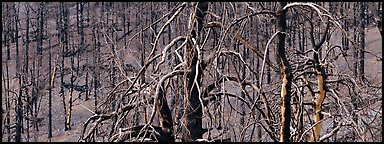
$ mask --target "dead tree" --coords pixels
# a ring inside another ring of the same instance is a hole
[[[382,30],[382,20],[377,20],[377,26],[381,35],[381,38],[383,33]]]
[[[377,28],[378,28],[381,35],[381,38],[383,33],[382,30],[382,19],[380,19],[382,16],[382,11],[380,8],[378,11],[378,15],[377,13],[378,17],[376,20],[377,24]],[[380,3],[379,4],[380,6]]]
[[[30,9],[27,5],[25,6],[27,15],[26,22],[26,27],[25,42],[24,67],[24,71],[23,69],[24,75],[23,73],[24,79],[23,77],[24,83],[24,84],[28,83],[29,59],[29,54],[30,40],[29,35],[30,37]],[[29,93],[28,86],[24,86],[24,90],[27,98],[26,99],[29,103],[31,98],[28,93]],[[32,114],[33,112],[31,107],[28,102],[26,105],[26,115],[29,116],[30,110]],[[29,141],[29,121],[27,121],[27,141]]]
[[[200,102],[201,97],[199,91],[202,79],[202,73],[203,73],[200,62],[202,61],[200,50],[201,50],[199,41],[200,31],[202,30],[204,17],[208,8],[208,2],[199,2],[190,17],[189,26],[190,35],[187,44],[185,48],[185,71],[191,71],[184,74],[184,109],[184,114],[186,115],[185,119],[186,129],[183,134],[183,141],[193,141],[197,139],[201,139],[203,134],[202,121],[202,111],[203,107]],[[196,29],[195,24],[197,24],[197,32]]]
[[[358,68],[359,76],[361,80],[361,81],[365,81],[364,73],[365,69],[365,63],[364,65],[365,60],[364,57],[365,57],[364,53],[365,49],[365,31],[366,23],[365,25],[366,19],[365,13],[366,6],[365,2],[360,2],[359,5],[359,9],[360,13],[359,18],[359,26],[358,30],[359,36],[359,48],[358,52],[359,56],[358,58],[359,62]]]
[[[18,79],[19,90],[17,96],[16,116],[16,132],[15,141],[17,142],[21,142],[22,138],[21,136],[22,132],[23,124],[23,112],[22,105],[23,107],[22,96],[22,78],[20,73],[21,71],[20,65],[19,48],[19,39],[18,41],[19,35],[19,7],[20,3],[14,3],[14,14],[13,19],[15,23],[14,24],[15,39],[13,39],[15,43],[16,51],[16,75]]]
[[[280,138],[280,142],[289,142],[290,140],[290,130],[291,108],[291,103],[290,105],[291,98],[292,74],[292,70],[285,53],[285,42],[286,20],[286,10],[283,8],[288,4],[285,2],[280,2],[279,5],[279,9],[277,13],[277,17],[276,26],[277,27],[279,31],[277,36],[278,42],[277,46],[276,55],[279,61],[281,69],[282,80],[281,99],[282,103],[281,108],[281,121]]]
[[[323,62],[321,60],[319,51],[321,51],[321,48],[326,39],[327,33],[328,35],[328,30],[330,26],[330,22],[328,22],[321,39],[320,39],[318,43],[315,42],[314,34],[313,32],[314,26],[313,28],[313,23],[310,22],[311,28],[310,33],[311,31],[310,37],[312,45],[314,50],[313,57],[313,65],[317,80],[317,86],[319,90],[318,96],[314,96],[314,101],[313,105],[315,114],[314,116],[315,122],[314,132],[311,138],[311,139],[315,141],[319,141],[320,137],[320,134],[322,126],[320,122],[323,119],[322,108],[323,103],[326,96],[326,81],[327,77]]]
[[[7,57],[5,60],[5,65],[2,71],[2,77],[4,84],[3,83],[4,89],[6,94],[1,96],[5,96],[5,109],[6,113],[5,117],[5,122],[7,137],[6,141],[11,141],[12,135],[10,126],[11,124],[11,117],[10,119],[11,113],[11,99],[10,92],[11,94],[10,87],[10,78],[9,71],[10,65],[9,67],[10,59],[10,46],[11,48],[10,41],[10,36],[11,28],[12,24],[10,24],[12,20],[10,14],[11,14],[10,10],[10,6],[11,7],[9,3],[5,3],[1,6],[4,6],[3,11],[3,15],[7,16],[7,19],[3,19],[2,24],[2,33],[4,36],[4,40],[2,41],[7,50]]]

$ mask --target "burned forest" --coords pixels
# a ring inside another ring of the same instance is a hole
[[[2,142],[378,142],[382,141],[382,2],[2,2],[2,72],[1,76]]]

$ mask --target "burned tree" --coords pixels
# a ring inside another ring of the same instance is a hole
[[[280,64],[281,70],[282,79],[281,98],[282,103],[281,110],[281,121],[280,138],[280,142],[286,142],[290,141],[290,135],[291,103],[290,105],[291,99],[291,95],[292,77],[292,70],[285,53],[285,42],[286,20],[286,10],[283,8],[285,7],[287,3],[285,2],[280,2],[279,5],[279,10],[277,13],[277,23],[276,25],[279,30],[277,37],[278,41],[277,47],[276,54]]]
[[[208,8],[208,2],[199,2],[195,9],[190,16],[189,27],[190,34],[185,49],[185,68],[184,66],[185,71],[191,71],[184,74],[184,111],[185,116],[185,121],[187,129],[184,133],[183,140],[186,141],[193,141],[197,139],[201,139],[203,134],[202,121],[202,115],[203,115],[201,102],[200,89],[202,79],[203,70],[202,72],[201,63],[202,60],[200,51],[201,51],[199,39],[200,33],[203,27],[203,22],[205,14]],[[195,24],[197,24],[197,32]]]
[[[245,142],[250,141],[317,141],[380,141],[381,93],[382,84],[380,67],[381,61],[381,24],[371,22],[375,16],[379,16],[382,3],[307,2],[303,3],[293,2],[239,2],[235,3],[217,2],[117,3],[106,2],[36,3],[3,3],[2,23],[3,59],[2,95],[4,103],[3,141],[41,141],[47,138],[53,141],[63,134],[68,134],[67,140],[72,140],[78,124],[82,124],[79,141],[108,141],[115,142],[132,141],[139,142],[150,141],[169,142],[190,141],[194,142],[233,141]],[[85,92],[87,101],[79,99]]]

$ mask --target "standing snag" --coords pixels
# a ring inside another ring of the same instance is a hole
[[[286,20],[286,10],[284,10],[284,6],[285,7],[287,3],[285,2],[280,2],[279,5],[279,9],[277,13],[277,18],[276,25],[279,31],[278,35],[277,36],[278,41],[277,48],[276,52],[277,52],[276,56],[279,61],[282,78],[281,99],[282,104],[281,107],[281,119],[280,138],[280,142],[289,142],[291,133],[290,135],[291,107],[291,97],[292,75],[292,70],[285,53],[285,42]]]

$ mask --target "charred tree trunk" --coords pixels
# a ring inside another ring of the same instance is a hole
[[[2,34],[4,34],[4,43],[7,50],[7,56],[5,62],[5,72],[6,76],[3,75],[4,83],[4,87],[6,91],[6,123],[7,141],[10,142],[12,138],[12,137],[10,125],[10,119],[11,105],[10,90],[9,92],[10,86],[9,65],[10,55],[10,32],[11,24],[5,22],[7,21],[3,20],[2,23]],[[10,15],[9,4],[3,4],[5,5],[6,13],[7,18],[11,18]]]
[[[145,59],[146,51],[145,47],[146,41],[146,37],[144,32],[142,32],[140,36],[142,37],[140,39],[142,43],[142,47],[140,48],[140,52],[141,56],[140,61],[141,66],[144,66],[145,64]],[[147,122],[147,108],[141,108],[143,109],[137,108],[136,107],[137,111],[141,111],[140,110],[143,112],[144,121]],[[135,113],[134,118],[135,123],[137,126],[140,122],[140,117],[141,113],[140,112],[136,112],[138,113]],[[137,12],[136,17],[136,25],[139,25],[140,22],[143,18]],[[141,83],[145,83],[145,73],[143,73],[140,78],[141,79]],[[137,11],[140,11],[141,7],[142,6],[138,6],[137,9]],[[149,19],[146,19],[145,24],[148,24]],[[144,27],[144,25],[141,25],[141,29],[145,28]],[[151,19],[153,22],[153,19],[151,15]],[[151,40],[152,42],[153,40],[153,35]]]
[[[92,38],[94,47],[93,52],[93,61],[92,59],[93,65],[92,63],[93,71],[93,84],[94,102],[94,108],[96,113],[99,113],[98,106],[98,89],[100,86],[101,85],[100,82],[99,64],[100,60],[100,41],[99,28],[98,24],[94,24],[92,28]],[[93,22],[96,23],[96,19],[94,19]]]
[[[51,69],[52,67],[52,52],[51,41],[49,38],[49,76],[52,76],[49,83],[49,87],[48,104],[48,136],[49,142],[51,142],[52,134],[52,90],[54,82],[54,75],[56,68],[56,63],[54,66],[53,74]],[[56,60],[57,62],[57,59]]]
[[[291,92],[292,78],[291,67],[286,56],[285,51],[285,35],[284,33],[286,29],[286,10],[283,9],[287,3],[285,2],[280,2],[279,5],[279,10],[277,13],[277,24],[276,24],[279,31],[279,33],[277,36],[278,41],[277,48],[276,53],[277,51],[277,57],[280,62],[281,71],[282,79],[281,99],[282,103],[281,110],[281,121],[280,138],[280,142],[289,142],[290,140],[290,129],[291,107],[290,103],[291,99]]]
[[[5,24],[2,26],[8,25],[5,27],[7,27],[4,38],[4,40],[9,46],[9,41],[11,38],[11,26],[12,26],[11,22],[9,22]],[[11,10],[10,4],[4,4],[5,6],[6,12],[5,10],[6,14],[6,17],[11,18],[11,13],[13,13],[9,10]],[[6,51],[7,59],[8,60],[10,60],[10,47],[7,47]]]
[[[18,40],[19,34],[18,35],[19,29],[18,30],[19,18],[19,4],[17,7],[15,2],[14,7],[14,24],[15,28],[14,29],[15,35],[14,42],[15,40],[16,54],[16,76],[18,79],[19,90],[18,92],[17,99],[16,118],[16,132],[15,141],[17,142],[21,142],[21,136],[23,125],[23,112],[22,105],[23,107],[22,96],[22,78],[20,73],[20,69],[19,50],[19,44]]]
[[[6,95],[6,124],[7,140],[9,143],[11,140],[11,135],[12,137],[10,126],[10,114],[11,106],[10,99],[9,82],[10,84],[9,79],[9,63],[8,65],[9,61],[7,59],[5,65],[6,73],[5,71],[6,75],[7,76],[2,75],[5,77],[2,77],[7,79],[5,80],[4,81],[4,89],[7,90]],[[7,45],[8,48],[9,46],[9,44],[5,44]],[[9,41],[4,42],[7,43],[9,43]],[[4,74],[3,72],[2,74]]]
[[[358,22],[357,24],[358,20],[357,13],[358,8],[356,7],[358,7],[357,2],[355,2],[353,8],[353,22],[354,28],[353,26],[354,34],[354,38],[353,36],[354,43],[357,43],[358,42],[358,38],[357,33],[358,35],[358,27],[357,29]],[[357,77],[358,73],[358,46],[356,45],[354,45],[353,54],[353,72],[355,77]]]
[[[359,30],[358,28],[359,34],[359,56],[358,61],[359,59],[359,64],[358,68],[359,74],[360,79],[363,81],[365,80],[364,77],[364,58],[365,40],[365,21],[365,5],[367,5],[363,2],[360,2],[359,5],[360,9],[360,13],[359,17],[360,21],[359,22]]]
[[[66,115],[67,119],[66,124],[66,130],[71,130],[71,119],[72,113],[73,93],[74,89],[75,88],[71,87],[69,89],[69,93],[67,99],[67,111]],[[74,85],[75,78],[74,73],[75,69],[74,64],[74,55],[72,55],[70,59],[70,68],[71,70],[70,81],[72,87]],[[73,47],[72,45],[72,51],[76,50],[75,49],[74,45]],[[68,12],[68,9],[66,9],[66,12]],[[67,35],[69,37],[65,38],[67,39],[70,37]],[[64,22],[67,23],[67,21]]]
[[[38,21],[38,25],[39,29],[38,27],[37,40],[37,53],[39,58],[38,59],[38,64],[40,65],[42,62],[43,43],[43,35],[44,19],[44,2],[40,2],[39,8]]]
[[[320,122],[323,118],[323,116],[321,112],[322,110],[322,104],[326,96],[326,92],[325,87],[326,83],[325,82],[326,78],[326,74],[325,69],[321,66],[319,57],[318,57],[316,53],[314,53],[315,69],[319,92],[317,96],[315,96],[314,104],[313,104],[315,109],[314,122],[315,123],[319,123],[314,126],[314,132],[312,136],[311,140],[316,141],[316,142],[319,141],[322,125]],[[319,50],[315,48],[315,52]]]
[[[105,12],[107,13],[106,20],[108,26],[114,23],[113,16],[114,7],[113,3],[109,2],[111,3],[107,3],[107,6],[105,6]],[[115,59],[111,59],[110,62],[110,76],[111,86],[112,88],[116,86],[116,63]],[[112,105],[112,111],[114,111],[118,106],[117,101],[115,101],[116,95],[114,92],[112,95],[113,100]],[[115,39],[114,36],[115,35],[114,32],[113,28],[108,28],[107,32],[108,31],[109,31],[112,33],[110,34],[111,40]],[[112,43],[111,48],[113,53],[117,53],[115,51],[115,45],[113,44]]]
[[[23,76],[24,84],[27,84],[28,82],[28,73],[29,53],[29,49],[30,41],[29,36],[30,30],[30,11],[29,7],[26,6],[25,9],[26,7],[26,30],[25,39],[26,37],[25,46],[24,63],[24,67],[23,74],[24,72]],[[26,86],[24,86],[24,92],[26,96],[27,101],[28,103],[31,99],[30,95],[28,93],[28,87]],[[28,115],[29,117],[30,109],[30,105],[27,103],[25,107],[27,117]],[[30,138],[29,131],[29,121],[27,121],[27,141],[29,141],[29,136]]]
[[[5,72],[2,70],[3,81],[4,85],[3,85],[5,90],[7,91],[5,97],[6,95],[6,100],[5,107],[6,105],[5,111],[2,115],[2,121],[4,118],[4,113],[6,113],[5,117],[6,123],[5,122],[7,137],[7,142],[10,142],[11,140],[11,136],[12,136],[11,132],[10,123],[10,108],[11,110],[10,101],[9,84],[9,72],[8,59],[5,64],[6,65]],[[8,43],[7,40],[6,43]],[[5,74],[7,75],[4,75]],[[2,135],[3,137],[3,134]]]
[[[99,65],[100,49],[100,45],[98,29],[97,25],[96,24],[92,26],[92,39],[94,47],[93,50],[93,57],[92,61],[93,63],[92,65],[93,69],[92,69],[93,71],[92,76],[93,74],[92,83],[93,87],[94,103],[94,110],[96,114],[98,114],[100,113],[98,109],[98,89],[101,84],[100,85],[99,79],[100,75],[99,70]],[[94,134],[93,132],[92,137],[93,142],[95,142],[95,132]],[[96,21],[95,19],[91,20],[95,23]],[[88,2],[88,6],[90,9],[90,5]],[[95,130],[97,131],[98,129],[96,128]]]
[[[44,14],[45,8],[45,2],[40,2],[38,10],[39,10],[38,17],[38,21],[37,40],[37,58],[38,56],[37,65],[38,65],[35,82],[35,92],[32,96],[31,103],[33,106],[32,118],[34,134],[34,140],[37,141],[37,131],[39,131],[38,123],[37,119],[39,108],[38,104],[38,100],[43,90],[40,88],[43,87],[43,84],[39,78],[43,70],[42,68],[43,50],[43,44],[45,36],[44,35],[44,30],[45,12]]]
[[[160,142],[173,142],[175,141],[175,137],[173,131],[173,125],[172,114],[170,109],[167,103],[168,103],[166,97],[164,90],[165,89],[164,80],[165,76],[163,79],[161,79],[157,87],[158,95],[157,103],[156,107],[158,108],[158,114],[160,123],[161,131],[161,136],[159,139]],[[176,74],[178,74],[174,72],[167,76],[172,76]]]
[[[383,5],[382,4],[380,1],[378,4],[377,10],[377,14],[376,14],[378,18],[376,21],[377,23],[377,28],[378,28],[382,38],[383,33],[382,30],[382,9],[379,7]]]
[[[314,48],[313,59],[313,65],[315,73],[317,80],[317,85],[319,92],[315,95],[313,103],[314,111],[315,112],[314,117],[314,123],[316,123],[315,127],[312,129],[314,130],[311,137],[310,141],[319,141],[322,127],[321,121],[323,118],[322,112],[322,108],[323,102],[326,96],[326,80],[327,78],[326,71],[321,61],[321,54],[318,52],[321,51],[321,47],[325,41],[327,37],[329,28],[330,27],[330,23],[329,20],[323,34],[320,39],[320,35],[316,37],[315,36],[314,29],[315,29],[312,22],[310,24],[310,36],[311,42]],[[316,43],[316,39],[319,39],[319,43]],[[318,31],[318,34],[322,32]],[[320,30],[320,26],[318,29]]]
[[[198,88],[200,86],[201,82],[202,73],[202,69],[200,65],[198,65],[199,58],[198,57],[198,49],[197,45],[199,45],[198,36],[203,27],[203,20],[205,15],[208,8],[208,2],[202,2],[198,3],[194,12],[192,12],[192,16],[189,23],[190,24],[191,36],[188,41],[189,41],[186,46],[184,55],[185,55],[186,66],[185,67],[185,71],[191,71],[185,73],[184,78],[185,91],[184,102],[184,106],[185,122],[187,129],[183,133],[183,141],[193,141],[197,139],[201,139],[203,134],[202,121],[202,106],[199,99],[200,94]],[[194,18],[197,22],[197,32],[195,29],[195,24]]]
[[[381,38],[383,34],[382,29],[382,20],[377,20],[377,26],[381,35]]]
[[[259,81],[260,73],[259,73],[261,65],[260,67],[260,59],[258,58],[256,58],[256,70],[258,73],[254,76],[252,77],[254,78],[256,83],[260,83]],[[262,135],[262,127],[259,125],[257,125],[255,126],[256,130],[256,139],[257,141],[261,141]],[[256,33],[256,47],[260,47],[260,42],[261,44],[260,40],[261,41],[259,37],[260,37],[260,34],[257,30]],[[257,119],[260,120],[262,119],[262,117],[261,113],[257,113],[256,116]],[[253,96],[254,100],[258,100],[256,98],[256,95],[254,91],[253,92]],[[254,63],[255,61],[255,57],[252,57],[252,62]],[[257,22],[257,26],[259,26],[262,24],[258,23]],[[260,106],[260,104],[256,105],[259,106]]]
[[[65,12],[65,10],[64,10],[66,6],[64,2],[60,3],[60,8],[58,16],[59,14],[59,19],[57,22],[59,36],[61,49],[61,61],[60,74],[61,86],[60,91],[60,95],[62,98],[63,105],[64,111],[65,112],[67,111],[65,99],[65,93],[63,83],[64,85],[64,78],[65,54],[68,50],[68,43],[66,38],[67,33],[66,30],[67,26],[64,22]],[[66,124],[67,120],[67,118],[68,117],[64,116],[64,129],[66,130],[68,129]]]
[[[242,127],[242,128],[246,127],[245,120],[245,114],[246,116],[245,107],[246,109],[245,104],[244,102],[240,102],[241,115],[240,116],[240,124]],[[244,65],[241,66],[239,61],[239,69],[241,69],[241,80],[245,80],[246,78],[246,66]],[[243,52],[242,56],[243,55],[245,60],[249,58],[249,49],[246,49],[244,45],[243,48]],[[241,98],[245,99],[246,98],[245,87],[246,86],[241,86],[242,91],[241,94]],[[240,140],[243,141],[244,141],[244,139]]]
[[[79,46],[78,50],[80,51],[84,51],[86,47],[85,46],[85,42],[84,25],[84,16],[83,11],[84,13],[84,7],[85,3],[81,2],[77,3],[79,15],[78,22],[78,34],[80,38],[79,41],[80,46]],[[85,70],[85,68],[84,68],[83,72],[85,71],[86,73],[85,81],[85,85],[87,85],[88,87],[89,71],[90,70]],[[87,101],[89,98],[89,91],[88,89],[85,93],[85,99],[83,100]],[[78,61],[77,65],[78,71],[80,68],[79,64],[80,60],[80,53],[78,53]],[[84,65],[88,66],[88,55],[86,55],[86,64]],[[79,73],[76,74],[79,75]],[[80,98],[80,95],[79,96]]]
[[[272,22],[271,23],[267,24],[269,23],[265,23],[265,34],[267,38],[270,37],[272,32],[271,33],[272,29],[270,26]],[[269,64],[266,68],[267,77],[266,82],[268,84],[272,83],[271,82],[271,70]],[[270,59],[269,49],[267,49],[266,59]],[[278,62],[281,60],[276,61]]]
[[[348,44],[348,40],[346,36],[344,35],[342,35],[341,44],[342,42],[342,48],[343,50],[347,50],[348,49],[347,44]],[[344,19],[342,24],[342,28],[346,31],[348,32],[348,19]],[[344,10],[345,12],[344,5],[347,5],[344,3],[340,4],[342,5],[342,9],[340,9],[340,14],[343,15],[344,15]]]

